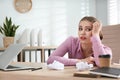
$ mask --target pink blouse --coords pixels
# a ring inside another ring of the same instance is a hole
[[[72,36],[68,38],[50,55],[47,61],[47,64],[49,64],[53,62],[55,60],[56,60],[64,64],[65,65],[75,65],[77,63],[77,59],[84,59],[85,57],[83,54],[80,45],[81,47],[80,41],[78,37],[72,37]],[[110,54],[112,57],[112,52],[110,48],[106,46],[104,46],[101,42],[101,41],[98,37],[94,36],[91,37],[92,44],[93,46],[92,45],[93,51],[93,53],[95,60],[96,65],[99,66],[98,56],[101,54]],[[62,57],[67,53],[68,53],[69,58]]]

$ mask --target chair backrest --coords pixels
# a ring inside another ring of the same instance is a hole
[[[116,63],[114,62],[120,63],[120,24],[116,24],[118,25],[113,25],[103,26],[102,30],[103,36],[104,37],[102,41],[104,45],[109,46],[112,50],[113,56],[112,63]]]

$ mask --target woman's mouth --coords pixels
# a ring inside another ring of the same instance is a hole
[[[87,38],[83,36],[79,38],[82,40],[85,40]]]

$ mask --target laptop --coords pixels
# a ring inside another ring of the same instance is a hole
[[[0,70],[7,71],[21,70],[26,70],[31,69],[32,70],[36,68],[33,67],[26,66],[18,65],[20,66],[13,65],[15,66],[9,64],[13,61],[13,60],[22,50],[25,46],[25,44],[12,44],[8,47],[7,47],[5,51],[0,54]],[[41,69],[41,68],[40,67],[40,69]]]
[[[103,68],[99,68],[91,70],[90,69],[90,74],[100,75],[103,76],[116,78],[120,78],[120,68],[106,67],[101,67]]]

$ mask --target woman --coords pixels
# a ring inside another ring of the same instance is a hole
[[[100,22],[95,18],[91,16],[87,16],[85,17],[84,17],[80,20],[78,30],[78,37],[70,37],[63,42],[50,56],[47,61],[48,64],[52,63],[55,59],[56,60],[64,64],[65,65],[74,65],[78,62],[84,61],[85,62],[91,63],[96,65],[99,66],[98,56],[102,54],[110,54],[112,57],[112,52],[110,48],[106,46],[103,45],[101,41],[103,37],[101,32],[102,26]],[[65,58],[63,57],[67,52],[69,57],[70,58]]]

